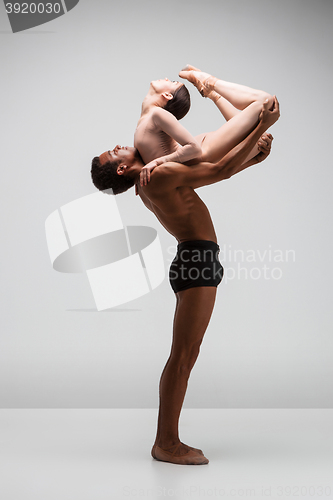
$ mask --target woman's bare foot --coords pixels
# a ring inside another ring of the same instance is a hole
[[[164,461],[181,465],[197,465],[208,464],[209,460],[203,455],[202,451],[191,447],[180,442],[168,448],[162,448],[154,444],[154,445],[151,451],[153,458],[160,461]]]
[[[214,99],[212,100],[218,99],[217,96],[218,95],[214,90],[214,86],[217,79],[209,74],[201,71],[201,70],[190,65],[186,65],[179,73],[179,77],[186,79],[195,86],[203,97],[208,97]],[[214,95],[210,95],[213,91]]]

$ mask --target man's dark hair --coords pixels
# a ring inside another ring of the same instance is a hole
[[[96,188],[100,190],[104,190],[112,188],[114,194],[118,194],[122,193],[126,191],[134,185],[134,179],[126,176],[117,174],[117,168],[121,162],[121,160],[117,160],[110,162],[106,162],[105,164],[101,165],[99,157],[94,157],[92,161],[91,172],[92,181]]]
[[[172,99],[168,101],[164,108],[175,116],[179,120],[183,118],[188,112],[191,104],[189,92],[185,85],[183,85],[177,89],[173,95]]]

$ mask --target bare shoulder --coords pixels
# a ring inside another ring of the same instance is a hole
[[[182,164],[173,162],[167,162],[157,167],[152,171],[150,180],[149,184],[144,188],[148,188],[149,192],[154,191],[160,192],[169,190],[175,188],[179,184],[179,180],[184,169],[190,168]]]
[[[158,106],[157,105],[151,113],[151,116],[155,123],[158,124],[162,123],[166,121],[177,121],[177,119],[170,112],[165,109]]]
[[[176,191],[180,183],[176,181],[179,176],[179,171],[177,172],[178,167],[183,165],[176,163],[166,163],[160,166],[159,166],[153,170],[151,174],[150,181],[146,186],[140,186],[140,190],[144,196],[145,196],[153,203],[158,205],[162,199],[167,198],[176,194]]]

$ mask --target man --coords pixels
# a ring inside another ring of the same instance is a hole
[[[201,343],[213,310],[218,285],[222,279],[223,269],[218,260],[219,249],[213,224],[208,209],[193,189],[227,179],[244,169],[265,159],[270,154],[272,135],[263,133],[279,118],[279,105],[275,96],[273,108],[266,100],[259,116],[259,122],[252,132],[217,163],[201,163],[191,166],[174,163],[167,163],[155,168],[147,185],[140,186],[140,173],[144,165],[134,148],[122,148],[118,146],[110,153],[110,161],[115,161],[114,180],[114,193],[122,192],[135,184],[137,193],[145,204],[157,217],[161,223],[179,241],[177,255],[170,268],[170,281],[177,300],[174,321],[171,352],[162,374],[160,382],[160,402],[156,440],[151,451],[153,457],[158,460],[187,465],[208,464],[208,460],[200,450],[186,445],[179,440],[178,423],[190,373],[198,356]],[[246,162],[246,158],[258,141],[259,152],[256,157]],[[92,168],[93,181],[99,174]]]

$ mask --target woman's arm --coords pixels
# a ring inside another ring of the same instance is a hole
[[[162,108],[157,108],[153,113],[152,118],[157,128],[161,130],[171,137],[182,146],[175,152],[156,159],[159,165],[170,161],[182,163],[198,157],[202,154],[201,146],[193,136],[187,131],[185,127],[181,125],[174,115]]]
[[[157,107],[154,111],[152,117],[154,123],[157,129],[162,131],[174,139],[178,143],[181,145],[176,151],[170,154],[159,157],[148,163],[143,169],[140,176],[141,180],[141,185],[146,185],[150,178],[150,172],[156,167],[167,162],[173,162],[182,163],[196,158],[200,158],[202,152],[200,144],[196,140],[179,122],[171,113],[162,108]]]

